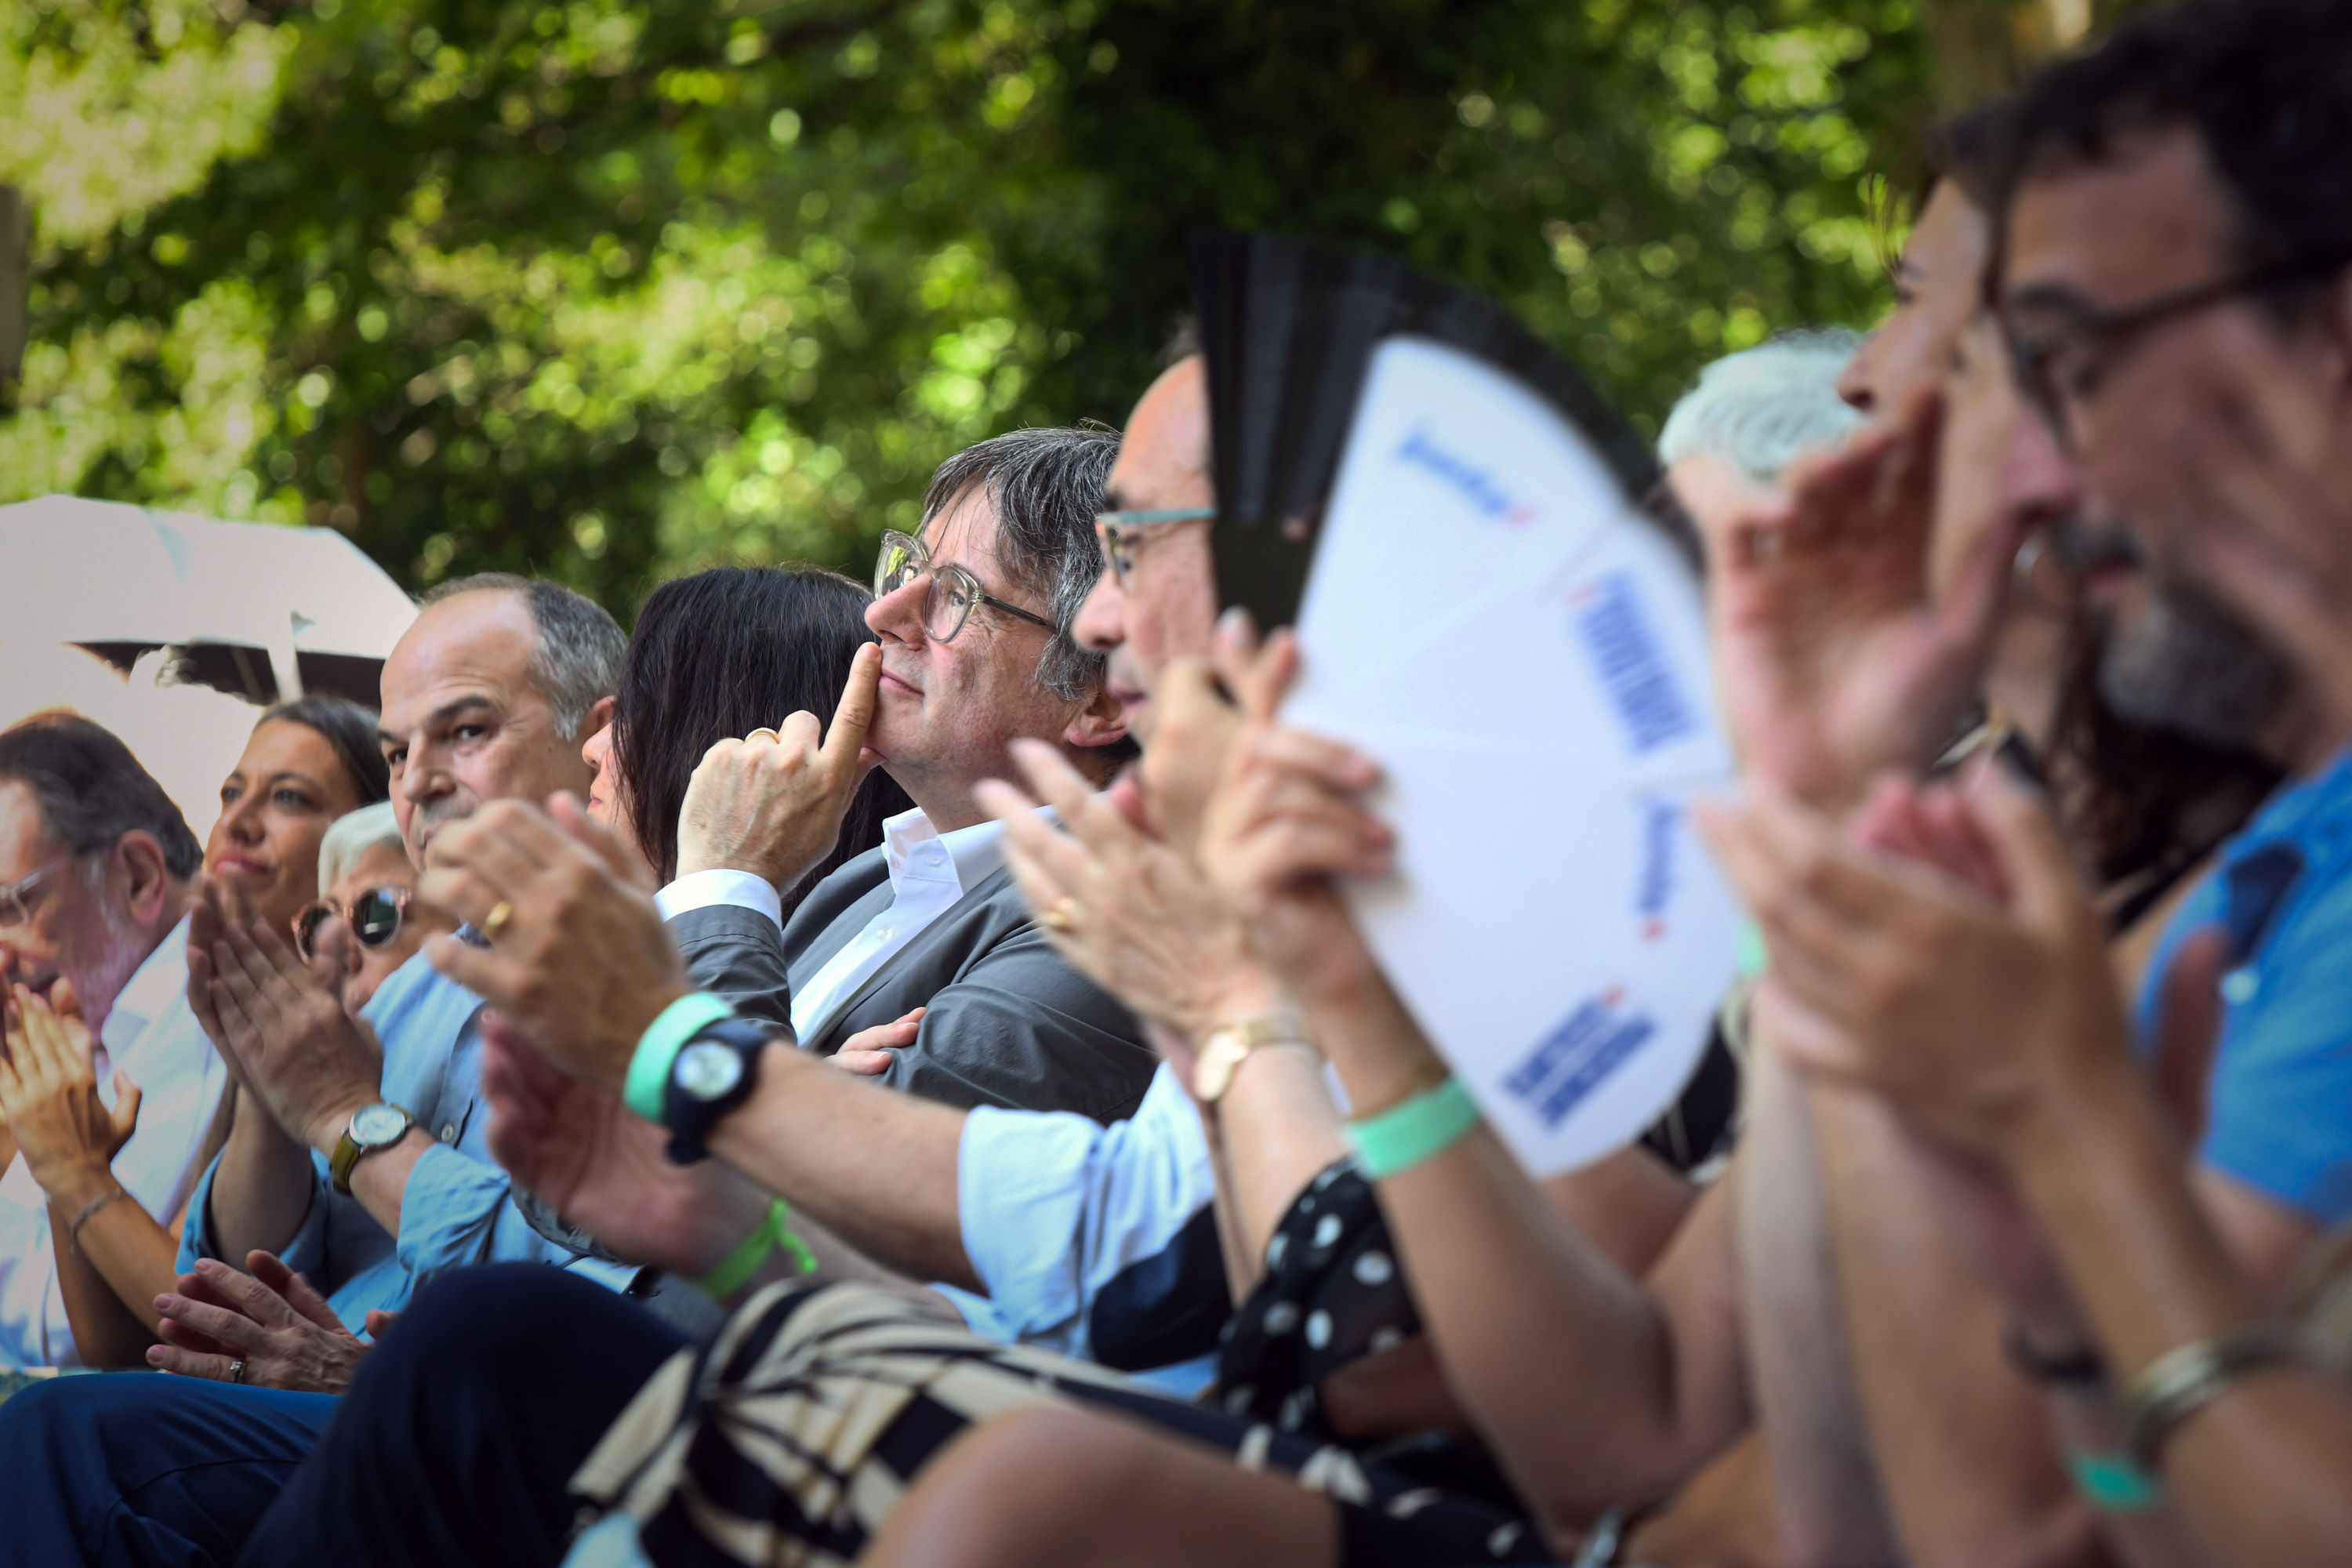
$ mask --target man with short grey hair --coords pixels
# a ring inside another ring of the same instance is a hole
[[[690,784],[679,827],[679,876],[657,900],[692,964],[729,950],[789,995],[793,1034],[803,1049],[830,1056],[853,1034],[924,1012],[910,1038],[875,1067],[884,1083],[952,1105],[1074,1111],[1108,1122],[1133,1113],[1157,1064],[1129,1013],[1063,961],[1035,925],[1002,858],[999,826],[972,798],[976,784],[1011,773],[1009,747],[1023,740],[1053,743],[1099,784],[1133,752],[1116,703],[1103,689],[1103,658],[1073,640],[1070,624],[1101,569],[1093,522],[1119,439],[1107,428],[1017,430],[955,455],[933,477],[919,535],[885,531],[867,620],[880,639],[879,656],[863,655],[835,729],[872,717],[853,747],[830,752],[845,785],[878,762],[917,805],[886,825],[884,846],[844,866],[810,891],[779,933],[780,889],[795,885],[836,840],[846,789],[808,790],[806,782],[829,765],[813,730],[714,746]]]

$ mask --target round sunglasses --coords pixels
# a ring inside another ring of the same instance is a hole
[[[315,957],[317,935],[330,918],[343,919],[361,945],[370,949],[382,947],[395,938],[404,920],[404,910],[411,897],[409,889],[387,885],[370,889],[346,907],[322,900],[307,906],[293,919],[292,927],[297,952],[306,963]]]

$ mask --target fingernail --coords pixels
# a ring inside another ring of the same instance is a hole
[[[175,1298],[169,1294],[157,1296],[155,1302],[155,1310],[160,1313],[168,1313],[175,1302]]]
[[[163,1363],[163,1348],[160,1346],[150,1346],[145,1353],[145,1359],[148,1364],[160,1367]]]

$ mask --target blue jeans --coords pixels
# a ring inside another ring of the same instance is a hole
[[[251,1388],[157,1373],[131,1373],[57,1379],[26,1389],[0,1405],[0,1488],[7,1495],[0,1531],[0,1568],[55,1568],[78,1563],[165,1568],[229,1564],[302,1459],[316,1447],[339,1402],[331,1395]]]

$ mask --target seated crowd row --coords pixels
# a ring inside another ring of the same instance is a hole
[[[2352,1554],[2352,219],[2332,171],[2352,142],[2352,9],[2330,0],[2199,0],[2155,14],[1940,132],[1886,321],[1866,340],[1798,334],[1715,366],[1665,430],[1671,491],[1703,539],[1718,693],[1741,780],[1697,825],[1756,921],[1768,962],[1727,997],[1698,1076],[1638,1144],[1566,1177],[1532,1180],[1475,1114],[1369,952],[1339,888],[1393,863],[1374,760],[1283,721],[1298,646],[1217,614],[1206,374],[1185,352],[1143,394],[1125,426],[1014,431],[955,456],[932,479],[918,534],[885,533],[872,588],[814,570],[717,569],[657,587],[626,638],[603,609],[549,582],[484,575],[437,588],[383,668],[380,713],[313,697],[261,714],[204,846],[125,747],[85,720],[45,715],[1,733],[0,1362],[161,1370],[47,1380],[0,1405],[1,1564],[1544,1563],[2315,1564]],[[1559,832],[1532,776],[1497,779],[1489,833]]]

